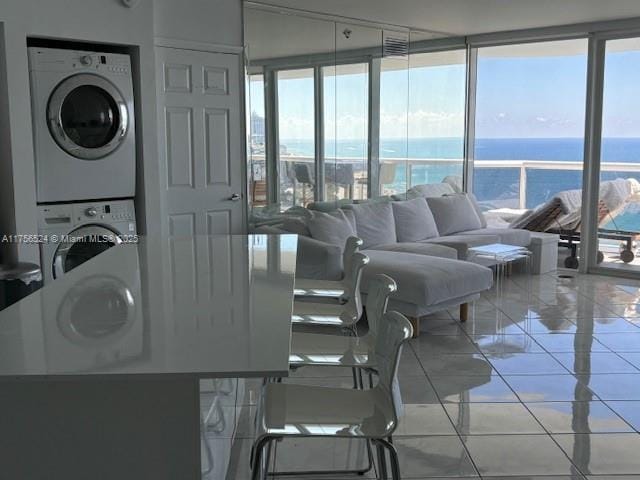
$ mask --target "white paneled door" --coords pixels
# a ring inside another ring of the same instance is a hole
[[[157,80],[159,91],[160,154],[164,197],[163,202],[164,231],[172,235],[245,233],[244,173],[240,68],[242,59],[236,54],[222,54],[171,48],[157,47]]]

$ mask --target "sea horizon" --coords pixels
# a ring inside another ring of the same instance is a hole
[[[475,139],[474,158],[478,160],[537,160],[560,161],[582,161],[584,153],[584,139],[580,137],[489,137]],[[410,137],[406,139],[392,138],[380,138],[380,158],[408,158],[463,159],[464,143],[462,137]],[[640,162],[640,137],[603,137],[602,142],[602,157],[605,162]],[[368,143],[361,139],[326,139],[324,147],[325,158],[367,158]],[[282,139],[280,143],[286,153],[291,155],[314,156],[315,147],[312,139]]]
[[[439,183],[448,175],[462,176],[464,146],[462,137],[413,137],[408,139],[382,138],[380,142],[380,160],[396,158],[459,160],[459,162],[447,162],[440,165],[411,165],[411,184]],[[584,139],[580,137],[510,138],[477,138],[475,144],[474,159],[498,161],[519,160],[565,162],[582,162],[584,154]],[[516,167],[475,168],[473,192],[486,209],[503,207],[520,208],[520,168]],[[526,169],[526,208],[534,208],[544,203],[561,191],[582,188],[582,170]],[[602,141],[602,162],[640,163],[640,137],[605,137]],[[362,170],[366,170],[367,144],[362,140],[345,139],[337,141],[325,140],[325,158],[363,159]],[[630,205],[610,226],[617,229],[640,231],[640,206],[636,203]],[[286,159],[285,155],[314,156],[313,140],[284,140],[280,143],[285,147],[282,159]],[[406,191],[406,166],[400,162],[395,168],[395,182],[384,186],[389,191]],[[640,172],[624,172],[606,171],[601,174],[602,181],[624,178],[634,178],[640,182]]]

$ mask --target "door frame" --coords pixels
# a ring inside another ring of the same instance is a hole
[[[242,229],[244,233],[248,232],[248,182],[247,147],[246,106],[246,87],[245,80],[247,75],[245,58],[246,50],[244,46],[233,46],[191,41],[162,37],[154,37],[155,70],[157,73],[157,64],[161,59],[157,52],[159,48],[170,48],[204,53],[227,54],[237,54],[239,78],[239,94],[240,138],[242,139],[240,147],[240,163],[242,183],[241,188],[242,201],[241,218]],[[166,153],[164,145],[165,135],[164,131],[159,131],[158,140],[159,179],[162,183],[167,177],[167,164]],[[162,125],[164,111],[163,98],[163,82],[156,80],[156,105],[157,111],[156,126]],[[165,195],[161,192],[160,199],[160,232],[166,238],[169,234],[169,227],[166,213],[167,209]],[[160,192],[164,191],[160,186]]]
[[[604,84],[607,41],[628,38],[640,38],[640,27],[612,32],[601,32],[592,34],[589,38],[587,76],[587,91],[585,125],[585,141],[582,200],[582,235],[586,241],[581,242],[580,261],[579,272],[637,279],[640,279],[640,270],[623,269],[613,265],[605,266],[597,263],[597,255],[599,243],[596,218],[598,213],[600,179],[604,92]]]

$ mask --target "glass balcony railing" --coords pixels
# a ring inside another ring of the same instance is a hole
[[[581,188],[583,163],[576,161],[513,160],[475,160],[473,164],[474,171],[473,190],[483,208],[487,210],[500,208],[531,209],[551,199],[559,192]],[[463,163],[462,159],[422,159],[386,158],[380,162],[379,180],[379,191],[381,195],[401,194],[416,184],[438,183],[448,176],[462,177]],[[332,158],[325,161],[325,199],[330,200],[338,198],[366,198],[367,179],[366,162],[363,158]],[[281,158],[281,166],[279,187],[281,209],[285,209],[295,205],[306,205],[313,197],[308,194],[315,188],[314,157],[293,155]],[[633,178],[640,181],[640,163],[618,162],[606,162],[601,165],[601,181],[619,178]],[[263,155],[253,155],[251,189],[266,193],[266,171]],[[626,222],[628,227],[640,231],[640,210],[631,209],[638,221]],[[266,205],[266,194],[261,198],[254,197],[254,206]]]

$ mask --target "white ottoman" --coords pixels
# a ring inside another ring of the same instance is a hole
[[[532,252],[531,267],[532,274],[542,274],[557,270],[558,254],[558,248],[559,236],[555,234],[536,232],[531,232],[531,240],[528,248]]]

